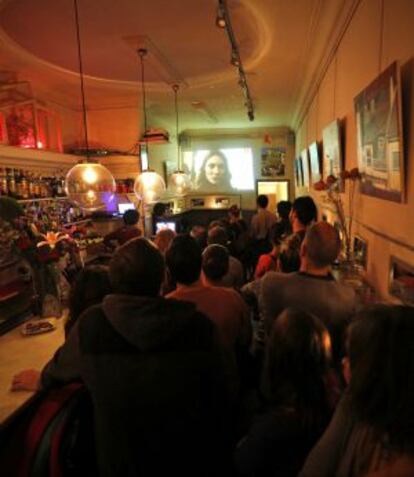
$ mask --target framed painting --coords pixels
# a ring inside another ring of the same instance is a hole
[[[310,181],[309,166],[308,152],[306,148],[301,152],[301,156],[300,160],[302,168],[303,187],[309,188]]]
[[[286,162],[286,149],[282,147],[267,147],[261,149],[261,177],[266,178],[279,177],[285,175]]]
[[[302,186],[303,182],[302,173],[301,162],[300,158],[296,158],[294,162],[295,180],[295,186],[298,188]]]
[[[396,61],[385,70],[354,99],[355,116],[356,120],[358,166],[361,176],[360,192],[364,194],[383,199],[398,202],[403,202],[405,193],[404,186],[404,173],[401,98],[401,89],[399,69]]]
[[[322,138],[323,136],[323,159],[322,164],[323,172],[323,178],[326,182],[327,177],[331,175],[338,179],[338,185],[341,191],[343,188],[343,182],[341,179],[341,173],[343,169],[343,162],[340,136],[340,126],[338,118],[323,129]]]
[[[391,255],[390,264],[390,269],[389,292],[392,295],[400,299],[405,305],[414,305],[414,266],[410,265],[399,259]]]
[[[319,150],[319,146],[317,142],[313,142],[309,147],[310,169],[311,182],[314,184],[322,179],[321,171],[320,158]]]

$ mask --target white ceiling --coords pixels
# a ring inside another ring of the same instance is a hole
[[[255,122],[248,122],[242,91],[238,85],[237,71],[230,63],[230,48],[225,32],[215,26],[218,0],[78,0],[84,65],[88,108],[137,107],[140,99],[139,79],[140,71],[136,47],[145,46],[149,51],[146,70],[150,124],[167,127],[173,125],[174,109],[171,83],[180,82],[179,100],[181,129],[240,127],[294,126],[301,106],[315,82],[355,0],[228,0],[232,22],[255,108]],[[18,72],[19,78],[30,80],[37,97],[73,108],[79,108],[79,85],[73,0],[0,0],[0,69]]]

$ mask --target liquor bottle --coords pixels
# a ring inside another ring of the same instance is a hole
[[[16,196],[16,189],[15,172],[13,168],[8,168],[7,171],[7,180],[8,186],[9,196],[15,198]]]
[[[6,170],[4,168],[0,168],[0,195],[5,196],[9,195],[8,194],[8,187]]]
[[[25,171],[21,170],[21,185],[20,183],[21,192],[20,192],[22,199],[24,199],[26,200],[30,198],[29,190],[28,173],[29,172]]]

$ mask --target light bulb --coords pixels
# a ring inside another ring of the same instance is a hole
[[[96,163],[81,163],[74,166],[67,174],[65,180],[65,191],[69,200],[84,210],[88,211],[92,211],[105,208],[113,200],[116,188],[115,180],[109,170],[100,164]]]
[[[153,202],[159,199],[166,189],[165,183],[163,179],[160,175],[153,171],[148,170],[141,173],[137,178],[134,185],[134,191],[138,198],[143,201],[147,203]]]
[[[182,171],[176,171],[169,177],[169,185],[170,191],[174,194],[180,195],[184,195],[190,191],[192,186],[190,176]]]

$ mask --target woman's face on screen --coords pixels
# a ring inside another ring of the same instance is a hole
[[[226,167],[222,158],[213,154],[207,161],[205,165],[205,173],[207,181],[212,184],[215,185],[221,182],[225,176],[226,172]]]

